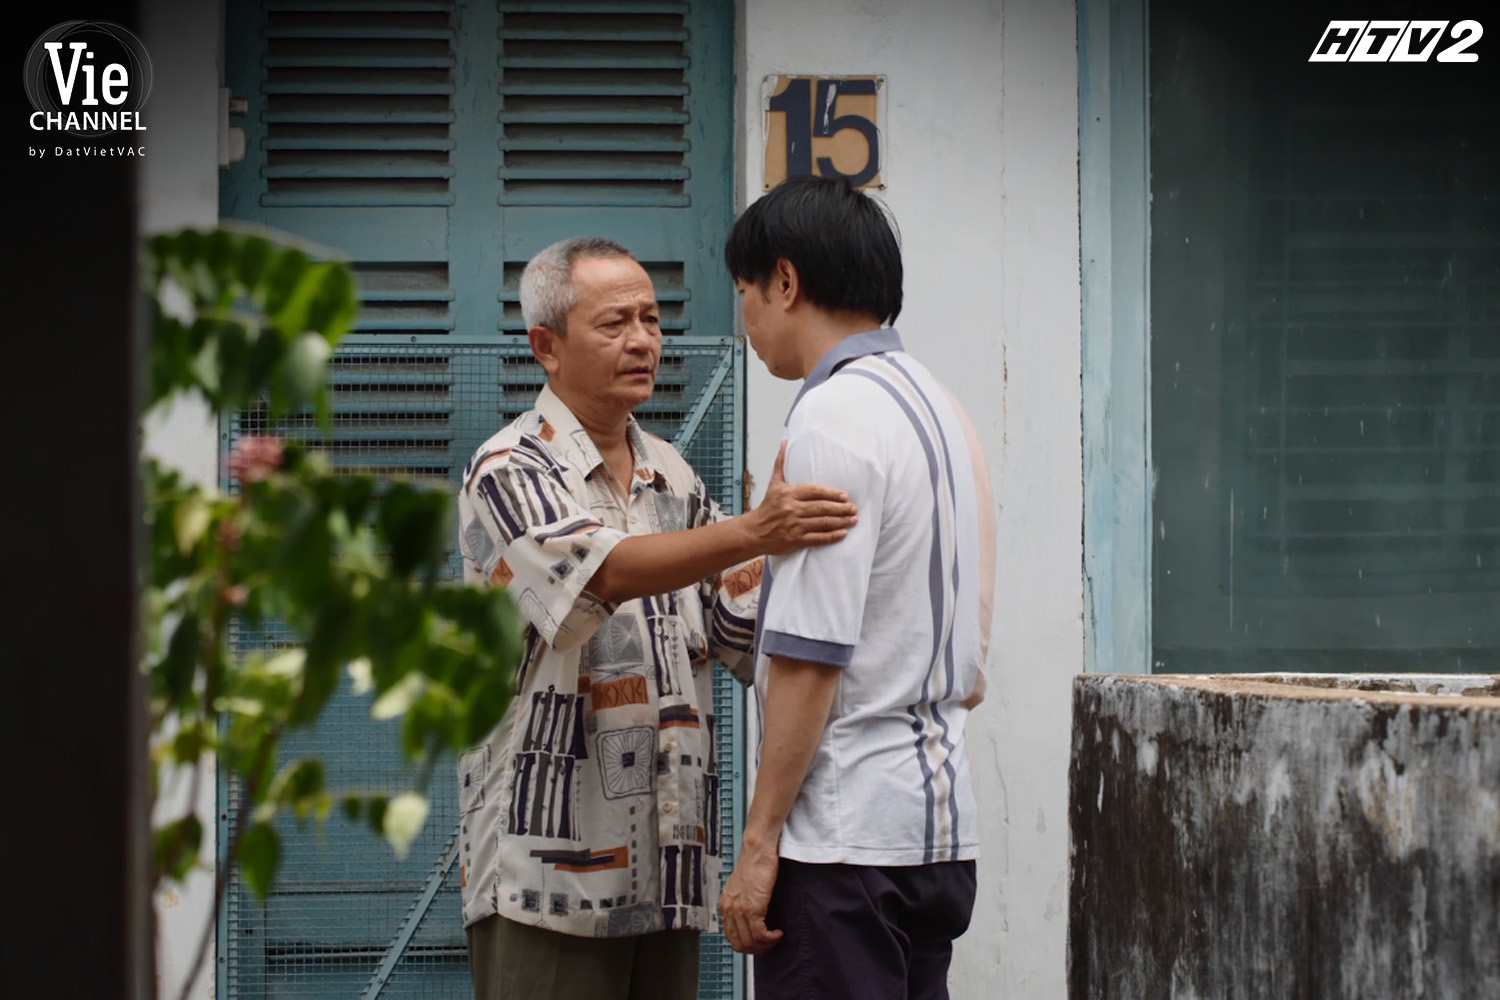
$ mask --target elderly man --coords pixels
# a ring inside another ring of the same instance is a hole
[[[839,546],[767,559],[759,618],[756,681],[764,719],[754,795],[748,810],[741,854],[720,901],[726,935],[736,949],[755,954],[756,996],[762,1000],[843,1000],[850,997],[944,998],[953,940],[966,931],[975,899],[978,834],[965,742],[967,712],[982,698],[994,578],[995,533],[986,462],[961,407],[888,326],[901,310],[903,266],[894,229],[880,206],[841,179],[796,176],[749,206],[732,229],[724,254],[741,296],[746,336],[772,375],[804,381],[788,418],[784,454],[790,473],[845,487],[861,508],[861,521]]]
[[[515,701],[495,733],[459,760],[463,908],[478,1000],[691,997],[697,994],[699,932],[710,927],[719,872],[719,789],[713,733],[713,658],[741,668],[752,643],[762,555],[839,541],[855,522],[853,506],[841,490],[785,485],[778,466],[764,503],[744,517],[726,517],[671,445],[640,430],[631,412],[651,396],[662,344],[658,308],[649,276],[624,248],[603,239],[573,239],[537,253],[523,273],[520,298],[532,349],[549,378],[534,407],[485,443],[469,462],[458,502],[466,578],[508,588],[529,624]]]

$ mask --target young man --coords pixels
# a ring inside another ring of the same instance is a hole
[[[762,583],[755,680],[762,718],[758,773],[737,865],[719,901],[726,934],[736,949],[754,954],[757,998],[944,997],[953,940],[966,930],[975,898],[978,839],[964,736],[967,713],[981,698],[994,574],[993,512],[984,457],[958,404],[887,326],[902,308],[902,262],[895,234],[882,208],[842,180],[804,177],[787,180],[755,203],[736,221],[725,256],[740,293],[746,334],[763,363],[778,377],[805,380],[786,423],[785,475],[843,487],[860,509],[859,522],[840,545],[768,559]]]
[[[837,542],[856,519],[843,491],[785,483],[777,470],[762,506],[742,517],[726,517],[672,445],[641,430],[631,412],[651,397],[662,346],[658,308],[649,276],[623,247],[587,237],[554,244],[532,258],[521,278],[521,302],[532,349],[549,378],[534,407],[485,443],[468,464],[458,502],[466,580],[509,588],[527,622],[527,643],[514,700],[496,732],[459,760],[463,915],[477,1000],[632,1000],[639,997],[686,1000],[697,996],[699,932],[709,928],[719,870],[719,802],[713,731],[713,660],[740,661],[751,645],[763,554]]]

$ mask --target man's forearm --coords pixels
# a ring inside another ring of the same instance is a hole
[[[764,710],[762,751],[752,800],[747,816],[743,842],[747,851],[774,851],[786,819],[800,791],[820,741],[837,692],[842,668],[776,656],[771,659]]]
[[[663,594],[694,585],[726,568],[761,554],[762,543],[748,514],[691,529],[652,534],[630,535],[618,542],[590,579],[586,590],[607,603],[617,603],[640,597]]]

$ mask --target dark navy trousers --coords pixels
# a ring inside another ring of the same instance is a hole
[[[766,921],[769,928],[784,930],[784,937],[766,953],[755,957],[755,1000],[948,1000],[947,976],[952,954],[952,942],[968,928],[976,896],[976,865],[972,860],[905,867],[886,867],[833,864],[810,864],[781,859]]]

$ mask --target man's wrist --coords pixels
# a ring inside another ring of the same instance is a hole
[[[734,563],[743,562],[764,554],[762,539],[762,523],[763,516],[757,507],[739,516],[730,520],[729,524],[733,525],[737,532],[737,551]]]
[[[771,831],[761,828],[752,828],[747,826],[741,840],[741,858],[762,856],[773,856],[778,852],[779,844],[780,830]]]

